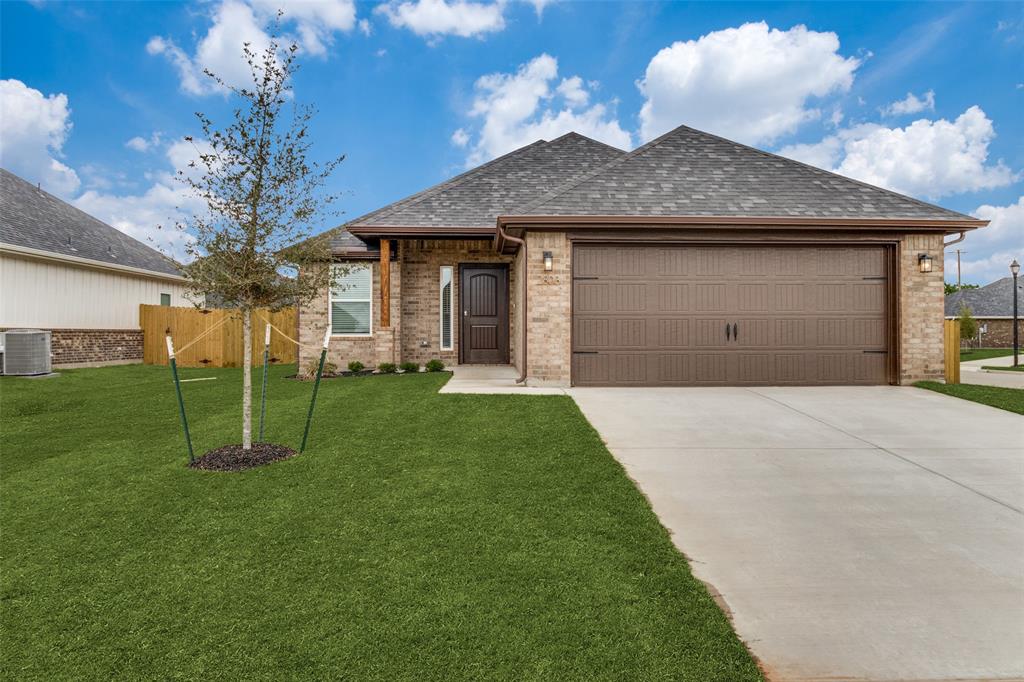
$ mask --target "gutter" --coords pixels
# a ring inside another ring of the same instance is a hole
[[[528,226],[534,229],[564,229],[568,226],[585,226],[589,228],[609,228],[629,226],[661,227],[702,226],[737,228],[792,228],[811,229],[848,227],[862,229],[905,231],[942,231],[947,234],[988,226],[989,221],[971,218],[942,220],[938,219],[904,218],[830,218],[797,216],[791,217],[769,216],[651,216],[531,215],[523,216],[507,215],[496,218],[499,229],[506,226],[524,227]]]
[[[522,367],[520,376],[516,381],[517,385],[526,382],[528,367],[528,335],[527,331],[528,321],[528,281],[523,281],[522,286],[521,340],[522,348]],[[527,278],[529,265],[527,244],[524,239],[508,235],[499,221],[495,238],[499,245],[505,240],[521,246],[525,271],[523,276]]]
[[[84,267],[143,276],[153,279],[175,282],[185,282],[186,278],[182,276],[119,264],[63,254],[5,243],[0,243],[0,253],[8,253],[40,260],[72,264]]]
[[[966,232],[962,231],[959,233],[959,237],[951,241],[945,242],[944,240],[944,249],[948,248],[948,247],[961,242],[966,238]]]

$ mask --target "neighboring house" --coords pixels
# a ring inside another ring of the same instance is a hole
[[[301,362],[309,362],[330,326],[329,360],[342,365],[354,358],[369,363],[441,359],[448,364],[510,363],[532,384],[622,386],[821,384],[886,384],[940,378],[943,372],[943,237],[985,225],[986,222],[682,126],[628,154],[573,132],[549,142],[539,141],[343,225],[332,232],[334,259],[352,266],[336,287],[300,310]]]
[[[184,281],[173,264],[158,252],[5,170],[0,169],[0,329],[33,328],[52,330],[53,364],[59,366],[116,364],[142,361],[143,339],[139,324],[139,304],[191,305],[185,297]]]
[[[1002,348],[1013,346],[1013,278],[1008,276],[978,289],[966,289],[948,294],[945,298],[945,315],[948,320],[958,317],[962,306],[966,304],[979,326],[978,342],[981,347]],[[1020,318],[1024,313],[1024,284],[1018,282],[1017,289],[1019,311],[1018,324],[1018,337],[1024,343],[1024,322]]]

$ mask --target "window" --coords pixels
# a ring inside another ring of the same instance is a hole
[[[168,293],[160,293],[160,306],[171,306],[171,295]]]
[[[452,317],[453,283],[453,267],[443,265],[440,269],[440,350],[453,350],[453,321]]]
[[[345,266],[333,266],[329,312],[332,335],[369,335],[371,331],[372,301],[372,279],[370,266],[363,264]]]

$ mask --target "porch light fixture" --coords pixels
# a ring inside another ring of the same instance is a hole
[[[553,256],[552,252],[548,251],[543,251],[543,262],[545,271],[552,271],[553,267]]]
[[[927,254],[921,253],[918,257],[919,269],[921,273],[931,273],[933,268],[933,258]]]

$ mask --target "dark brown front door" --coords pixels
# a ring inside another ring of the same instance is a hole
[[[709,386],[730,385],[886,384],[891,320],[888,304],[888,255],[884,246],[690,246],[576,245],[573,264],[573,382],[577,385]]]
[[[460,332],[460,362],[466,364],[507,364],[509,359],[508,282],[508,267],[504,264],[460,264],[460,278],[459,282],[461,315]]]

